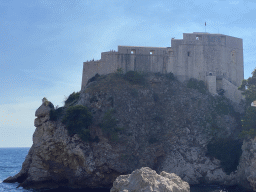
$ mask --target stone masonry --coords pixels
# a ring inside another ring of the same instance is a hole
[[[243,53],[243,43],[242,39],[221,34],[215,34],[195,32],[193,33],[183,33],[183,39],[171,39],[171,47],[149,47],[127,46],[118,46],[118,51],[101,52],[101,60],[85,62],[83,64],[82,88],[86,85],[87,81],[97,73],[101,75],[115,72],[118,68],[122,68],[124,72],[131,71],[155,72],[166,73],[172,72],[179,80],[183,82],[191,78],[203,80],[212,94],[216,94],[218,90],[223,89],[225,90],[225,96],[235,102],[239,103],[242,98],[241,92],[237,90],[244,78]]]

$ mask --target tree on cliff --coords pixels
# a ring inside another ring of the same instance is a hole
[[[256,99],[256,67],[252,73],[252,77],[250,77],[246,80],[247,79],[243,80],[242,84],[238,89],[244,92],[241,94],[245,95],[246,101],[246,107],[250,106],[251,102],[255,101]]]
[[[252,73],[252,77],[250,77],[246,80],[243,80],[242,84],[238,89],[244,92],[242,93],[245,97],[246,101],[246,110],[245,114],[242,119],[242,126],[243,128],[241,136],[256,136],[256,107],[252,107],[251,104],[252,102],[256,100],[256,67]]]

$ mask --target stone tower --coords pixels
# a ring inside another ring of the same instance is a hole
[[[84,62],[83,69],[82,88],[85,86],[89,78],[93,77],[96,73],[103,74],[107,74],[116,71],[118,68],[122,68],[124,72],[132,70],[138,71],[167,73],[171,72],[182,82],[192,78],[204,81],[212,94],[216,94],[218,90],[223,89],[225,90],[225,96],[235,102],[239,102],[242,98],[241,92],[237,90],[244,78],[243,57],[243,43],[242,39],[220,34],[215,34],[194,32],[194,33],[183,33],[183,39],[171,39],[171,47],[148,47],[126,46],[118,46],[118,51],[101,52],[101,59],[97,61]]]

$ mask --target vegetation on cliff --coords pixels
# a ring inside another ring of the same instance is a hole
[[[89,141],[90,137],[90,132],[88,129],[88,128],[92,123],[92,116],[87,107],[80,105],[78,105],[74,106],[69,106],[64,117],[62,120],[62,121],[66,126],[68,130],[69,135],[71,136],[75,134],[78,134],[82,140],[87,141]]]
[[[217,96],[211,96],[203,82],[191,78],[186,84],[179,83],[172,73],[164,74],[157,73],[153,74],[130,71],[124,74],[120,68],[114,73],[106,75],[96,75],[89,80],[85,89],[78,93],[72,93],[65,102],[65,107],[50,111],[52,120],[57,120],[62,116],[62,121],[67,127],[69,135],[78,134],[83,141],[95,141],[91,138],[90,131],[94,130],[93,126],[97,126],[101,128],[102,134],[111,142],[132,142],[126,137],[133,137],[131,122],[145,127],[147,134],[138,136],[143,142],[152,146],[161,144],[165,137],[183,137],[182,130],[186,127],[192,130],[196,127],[200,126],[203,132],[212,138],[207,143],[207,156],[221,160],[222,169],[228,174],[236,170],[241,153],[241,142],[237,140],[235,128],[225,122],[223,117],[233,118],[231,124],[236,124],[238,130],[240,119],[240,115],[234,109],[230,100],[221,95]],[[81,101],[86,94],[87,104],[77,105],[77,102]],[[130,153],[124,156],[133,157]],[[99,140],[99,136],[95,135],[93,136]],[[90,124],[92,128],[89,129]]]
[[[252,102],[256,100],[256,67],[252,73],[252,77],[250,77],[246,80],[243,80],[242,85],[238,89],[244,92],[242,93],[245,97],[246,101],[246,111],[242,118],[242,131],[240,136],[243,137],[249,138],[254,137],[256,136],[256,107],[252,107],[251,104]]]
[[[192,78],[187,82],[187,87],[190,88],[196,89],[201,93],[206,94],[207,90],[207,89],[204,82],[201,80],[200,81],[196,79]]]

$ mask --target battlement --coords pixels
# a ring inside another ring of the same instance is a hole
[[[93,77],[96,73],[101,74],[106,74],[114,72],[119,68],[122,68],[124,72],[131,71],[155,72],[166,73],[172,72],[180,81],[184,81],[193,78],[204,81],[207,85],[211,93],[216,94],[217,90],[222,88],[233,87],[231,92],[227,93],[228,97],[232,97],[230,93],[235,91],[236,97],[232,99],[238,102],[240,98],[238,90],[234,90],[239,86],[244,78],[243,57],[243,42],[241,38],[238,38],[221,34],[216,34],[196,32],[192,33],[183,33],[183,39],[171,38],[171,47],[154,47],[132,46],[118,46],[118,51],[101,52],[101,59],[97,61],[84,62],[83,67],[82,89],[85,86],[89,78]]]

